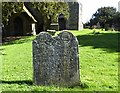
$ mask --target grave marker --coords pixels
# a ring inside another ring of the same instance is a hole
[[[34,41],[33,39],[33,60],[34,78],[34,83],[37,85],[54,85],[65,86],[69,86],[78,85],[80,82],[79,62],[78,47],[78,43],[76,38],[72,33],[65,31],[63,31],[55,37],[53,37],[49,34],[47,32],[43,32],[38,35]]]

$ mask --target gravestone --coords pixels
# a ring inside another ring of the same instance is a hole
[[[79,85],[80,81],[79,63],[78,45],[78,42],[76,38],[72,33],[65,31],[63,31],[55,37],[53,37],[49,34],[46,32],[41,32],[33,41],[33,60],[34,78],[34,83],[37,85],[53,85],[64,86],[68,86]]]

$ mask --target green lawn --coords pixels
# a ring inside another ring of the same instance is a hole
[[[95,31],[97,32],[99,31],[99,34],[95,33],[94,34],[92,30],[84,29],[86,30],[78,31],[71,31],[77,38],[79,42],[79,48],[80,68],[80,74],[81,82],[82,82],[81,86],[77,86],[69,88],[62,87],[46,86],[37,86],[33,85],[32,78],[33,78],[32,59],[32,40],[36,37],[34,36],[30,36],[22,37],[22,39],[5,43],[4,43],[0,49],[1,51],[2,49],[2,91],[117,91],[118,89],[118,40],[118,34],[120,37],[120,33],[107,31],[108,32],[98,30]]]

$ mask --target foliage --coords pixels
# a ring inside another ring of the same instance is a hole
[[[54,22],[55,21],[56,21],[58,14],[63,13],[67,17],[69,16],[68,9],[69,11],[67,3],[63,2],[28,2],[31,6],[32,7],[36,9],[41,12],[42,12],[43,16],[47,16],[48,19],[52,18]],[[8,23],[9,19],[9,17],[14,13],[16,13],[23,12],[21,11],[22,9],[23,2],[18,2],[20,3],[16,2],[18,3],[14,2],[3,2],[2,5],[2,11],[3,15],[2,16],[3,24],[6,25]]]
[[[110,24],[108,25],[112,26],[113,19],[116,13],[116,8],[112,7],[103,7],[99,8],[96,12],[96,14],[95,12],[90,20],[90,24],[91,26],[95,25],[99,22],[101,27],[104,28],[105,26],[105,24]]]
[[[120,12],[117,12],[115,15],[114,19],[114,23],[119,22],[120,22]]]
[[[55,21],[56,21],[58,16],[60,13],[64,14],[67,19],[69,15],[68,11],[69,9],[68,8],[68,4],[65,2],[32,2],[31,5],[31,7],[33,7],[42,13],[43,13],[43,16],[47,16],[48,19],[52,18],[54,22]]]
[[[2,87],[2,91],[22,91],[20,92],[27,91],[33,91],[31,92],[38,91],[45,91],[43,92],[50,91],[72,91],[69,93],[73,93],[73,91],[118,91],[118,42],[118,35],[120,35],[120,33],[116,32],[112,32],[108,31],[109,32],[97,30],[100,34],[93,34],[93,30],[86,30],[86,29],[82,31],[71,31],[77,38],[78,39],[79,47],[80,69],[80,76],[82,84],[81,86],[76,86],[68,88],[64,87],[46,86],[35,86],[32,81],[33,79],[33,75],[32,56],[32,41],[35,37],[36,36],[31,36],[23,37],[19,40],[4,43],[1,47],[2,53],[1,52],[2,60]]]
[[[118,29],[116,30],[120,30],[120,12],[117,12],[114,17],[113,19],[114,27]]]
[[[14,13],[21,12],[23,3],[19,2],[15,3],[16,2],[3,2],[2,5],[2,22],[4,25],[8,24],[9,19],[12,14]]]

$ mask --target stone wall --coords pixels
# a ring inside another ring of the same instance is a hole
[[[69,18],[67,22],[67,28],[71,30],[82,30],[83,29],[82,18],[82,4],[77,2],[68,2],[69,8]]]

